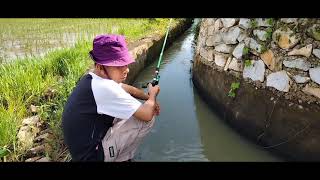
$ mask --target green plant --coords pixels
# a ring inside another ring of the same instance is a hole
[[[267,21],[268,24],[272,26],[274,25],[274,19],[272,18],[268,18]]]
[[[247,55],[249,52],[249,48],[245,46],[243,49],[243,55]]]
[[[257,23],[256,19],[251,19],[250,22],[251,29],[252,27],[253,29],[257,27],[258,27],[258,21]]]
[[[228,93],[228,96],[234,98],[235,98],[236,94],[235,92],[238,88],[239,90],[240,84],[241,83],[237,82],[235,83],[234,81],[231,85],[230,89]]]
[[[246,67],[250,67],[252,64],[251,60],[245,60],[245,64],[244,62],[245,66]]]
[[[271,39],[272,35],[272,27],[271,29],[270,27],[266,29],[266,32],[265,37],[267,40]]]
[[[267,48],[265,44],[262,44],[261,47],[261,52],[259,53],[263,53],[267,51]]]
[[[159,22],[156,18],[148,18],[149,22],[152,23]]]
[[[6,146],[5,146],[1,148],[0,149],[0,158],[4,158],[6,156],[10,153],[9,148],[8,150]]]
[[[200,24],[201,21],[198,21],[196,25],[194,26],[193,31],[195,35],[194,38],[194,42],[197,43],[198,38],[200,30],[200,26],[201,22]]]

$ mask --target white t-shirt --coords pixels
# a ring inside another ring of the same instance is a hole
[[[117,118],[125,120],[129,119],[137,110],[137,109],[143,104],[133,97],[122,88],[120,84],[112,80],[102,78],[91,72],[88,73],[92,76],[92,89],[94,97],[97,107],[97,114],[105,114]]]

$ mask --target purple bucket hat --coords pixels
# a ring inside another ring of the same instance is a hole
[[[100,64],[106,66],[124,66],[132,63],[136,61],[132,58],[128,50],[127,45],[125,41],[125,37],[121,35],[99,35],[94,38],[93,43],[93,49],[89,53],[92,59],[98,64]]]

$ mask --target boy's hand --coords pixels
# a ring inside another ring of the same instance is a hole
[[[155,106],[154,114],[157,116],[160,114],[160,106],[158,102],[157,103],[156,101]]]
[[[152,86],[152,85],[150,82],[148,85],[148,92],[150,96],[155,96],[156,97],[160,91],[160,89],[159,85]]]

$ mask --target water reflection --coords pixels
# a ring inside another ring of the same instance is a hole
[[[203,102],[200,96],[195,91],[194,96],[195,109],[199,126],[201,139],[203,146],[205,156],[211,161],[262,161],[260,162],[269,161],[282,161],[277,157],[276,157],[269,152],[262,148],[257,145],[253,144],[243,137],[242,137],[230,127],[212,111],[204,101]]]

